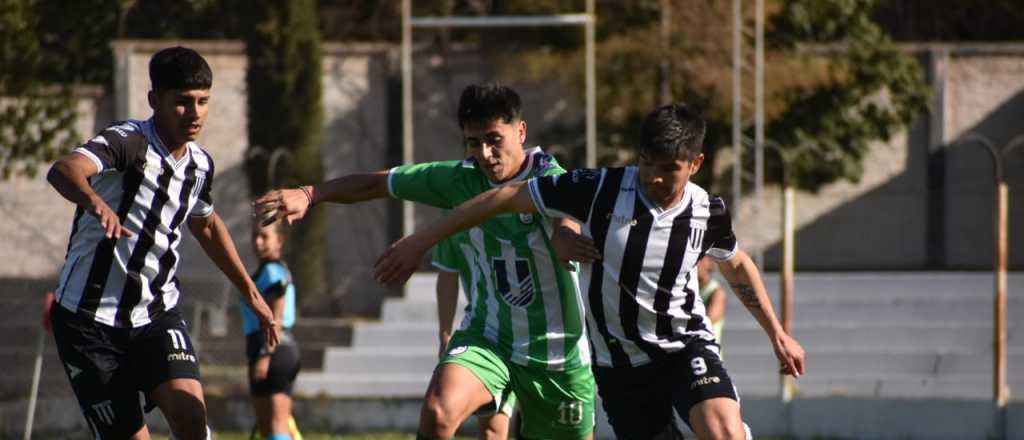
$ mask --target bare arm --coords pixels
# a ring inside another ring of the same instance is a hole
[[[274,314],[264,300],[242,264],[234,243],[226,226],[218,214],[215,212],[206,217],[193,217],[188,220],[188,226],[207,255],[240,291],[243,301],[252,308],[260,319],[265,339],[269,347],[275,347],[279,340]]]
[[[453,322],[456,310],[459,291],[459,276],[458,272],[450,272],[442,270],[438,272],[436,287],[438,320],[439,330],[439,357],[442,356],[447,347],[453,328]]]
[[[251,367],[250,374],[254,380],[261,380],[266,378],[268,373],[273,351],[273,347],[268,347],[265,351]],[[282,295],[275,298],[271,299],[268,305],[273,312],[274,322],[283,323],[284,317],[284,312],[286,305],[285,297]]]
[[[393,244],[378,260],[375,266],[375,279],[382,284],[403,284],[415,270],[424,253],[444,238],[479,224],[500,213],[507,212],[532,213],[537,211],[530,196],[527,182],[515,182],[480,194],[451,211],[448,215],[433,223],[425,229],[408,236]]]
[[[782,373],[797,376],[804,374],[804,351],[798,342],[784,331],[776,316],[757,267],[748,254],[742,250],[738,250],[733,258],[719,263],[719,267],[723,275],[730,284],[734,293],[740,301],[754,317],[765,331],[771,340],[776,355],[782,365]]]
[[[388,197],[388,170],[369,173],[350,174],[315,185],[310,185],[294,189],[282,189],[269,192],[257,199],[253,204],[254,215],[262,220],[264,225],[282,219],[290,223],[302,218],[313,204],[324,202],[348,204],[380,198]]]
[[[134,235],[121,225],[119,217],[93,189],[87,180],[99,172],[94,162],[82,154],[72,153],[61,158],[48,170],[47,179],[52,187],[66,199],[79,206],[87,213],[97,218],[106,232],[106,238],[119,238],[123,235],[128,236]]]

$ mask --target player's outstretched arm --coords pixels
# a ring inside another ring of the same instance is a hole
[[[316,203],[327,202],[350,204],[380,198],[388,197],[388,170],[376,171],[378,172],[351,174],[314,185],[309,185],[293,189],[282,189],[271,191],[258,198],[253,204],[254,216],[260,219],[262,224],[266,225],[282,219],[289,224],[304,217],[310,207]]]
[[[805,352],[801,345],[793,338],[785,332],[777,319],[756,265],[747,253],[739,249],[731,259],[719,263],[719,267],[723,275],[730,284],[734,293],[755,318],[766,332],[771,340],[776,355],[781,364],[780,373],[792,375],[798,377],[805,373]]]
[[[260,319],[265,339],[269,348],[275,347],[279,341],[279,334],[273,312],[263,299],[255,285],[247,273],[238,254],[234,243],[226,226],[217,213],[213,212],[207,217],[191,217],[188,221],[188,226],[206,254],[231,281],[239,290],[245,303],[250,306]]]
[[[94,162],[82,154],[71,153],[58,160],[48,171],[47,178],[52,187],[66,199],[79,206],[87,213],[97,218],[106,233],[106,237],[118,239],[123,235],[132,237],[132,233],[121,225],[119,217],[93,189],[87,180],[99,172]]]
[[[387,285],[399,285],[405,283],[415,270],[425,253],[438,242],[458,232],[479,224],[496,215],[503,212],[532,213],[537,211],[530,195],[527,182],[517,182],[487,191],[464,203],[425,229],[403,238],[391,245],[378,259],[375,265],[374,277],[379,283]]]

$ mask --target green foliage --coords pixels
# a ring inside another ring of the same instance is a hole
[[[767,125],[766,136],[784,148],[799,148],[804,145],[813,145],[813,153],[799,155],[791,167],[791,176],[798,187],[813,190],[838,179],[857,181],[863,173],[863,160],[870,143],[877,140],[887,141],[894,133],[907,125],[914,117],[927,109],[930,93],[920,66],[911,56],[897,51],[884,31],[872,20],[873,0],[796,0],[785,3],[782,10],[772,21],[771,41],[775,46],[787,48],[799,43],[840,43],[842,48],[830,56],[830,79],[811,87],[799,87],[785,91],[782,96],[786,104],[785,110]],[[769,155],[770,172],[777,178],[782,171],[777,157]]]
[[[100,85],[111,85],[114,64],[110,43],[118,34],[118,18],[121,14],[121,0],[78,0],[73,2],[54,0],[36,0],[39,20],[36,34],[44,62],[39,74],[42,80],[55,83],[90,83]]]
[[[316,3],[312,0],[264,0],[249,3],[244,19],[249,32],[246,36],[248,61],[246,80],[248,91],[248,134],[251,147],[247,168],[252,194],[258,195],[273,187],[292,187],[321,181],[323,174],[320,151],[323,126],[320,37],[317,27]],[[288,258],[302,292],[317,294],[324,291],[326,285],[323,265],[326,213],[316,208],[292,230]],[[270,159],[280,155],[280,162]],[[272,166],[275,180],[270,180]]]
[[[46,70],[47,58],[40,48],[38,33],[40,17],[37,0],[9,0],[0,12],[0,66],[5,66],[0,71],[0,180],[19,175],[34,176],[40,165],[54,160],[78,138],[74,128],[77,116],[75,105],[70,86],[57,87],[43,83],[40,79],[40,73]]]

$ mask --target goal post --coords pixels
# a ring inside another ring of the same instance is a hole
[[[402,36],[401,59],[402,85],[402,122],[403,132],[402,159],[405,164],[414,163],[414,149],[413,96],[412,32],[416,28],[474,28],[521,27],[582,26],[585,33],[585,120],[586,130],[585,163],[586,167],[596,167],[596,110],[595,106],[596,86],[594,41],[595,37],[595,11],[594,0],[586,0],[586,13],[527,16],[460,16],[416,17],[412,16],[412,0],[402,0]],[[402,202],[402,235],[408,235],[414,231],[414,210],[412,202]]]

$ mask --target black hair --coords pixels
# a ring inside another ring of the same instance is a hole
[[[496,83],[487,83],[469,85],[463,91],[459,100],[457,115],[460,128],[464,128],[468,125],[483,124],[499,118],[503,123],[509,123],[521,119],[521,103],[519,95],[509,87]]]
[[[213,76],[211,69],[204,58],[194,50],[178,46],[163,49],[154,54],[149,63],[149,72],[152,91],[211,89]]]
[[[699,115],[684,104],[679,103],[661,106],[646,116],[642,126],[639,148],[640,157],[659,158],[672,158],[682,160],[691,160],[701,153],[706,130],[706,123]]]

